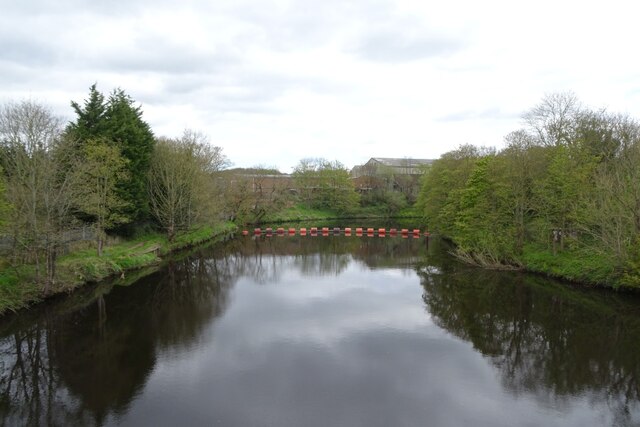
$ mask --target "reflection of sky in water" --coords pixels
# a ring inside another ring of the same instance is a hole
[[[276,282],[261,283],[250,277],[240,277],[232,291],[231,302],[226,312],[206,329],[198,345],[186,352],[161,353],[144,391],[121,422],[128,425],[181,425],[188,419],[190,425],[257,426],[515,426],[572,426],[611,425],[611,419],[601,419],[600,411],[592,406],[587,396],[542,404],[539,399],[526,395],[514,396],[503,390],[497,370],[469,344],[454,337],[433,324],[423,302],[419,276],[409,270],[377,268],[373,270],[352,259],[339,275],[306,275],[298,269],[282,269]],[[296,262],[293,258],[279,257],[278,263]],[[270,256],[262,260],[268,266]]]

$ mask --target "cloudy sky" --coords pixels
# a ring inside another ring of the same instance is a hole
[[[213,144],[221,146],[235,166],[272,165],[287,173],[304,156],[336,159],[351,167],[372,157],[435,158],[461,144],[502,146],[504,135],[521,127],[520,114],[537,104],[545,94],[572,90],[584,104],[640,117],[640,60],[637,53],[639,5],[630,0],[588,1],[543,0],[524,2],[519,1],[319,0],[234,0],[230,1],[106,0],[0,0],[0,103],[28,98],[49,105],[57,114],[72,120],[71,100],[83,101],[94,81],[105,94],[120,86],[143,106],[144,116],[157,135],[178,136],[186,127],[206,133]]]

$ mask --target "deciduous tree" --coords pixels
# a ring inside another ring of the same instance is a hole
[[[78,184],[76,195],[76,205],[89,215],[93,217],[95,221],[98,257],[102,255],[103,248],[106,235],[105,230],[114,226],[128,222],[129,218],[121,213],[129,202],[121,198],[117,190],[117,185],[128,178],[127,164],[128,160],[122,156],[119,149],[108,141],[101,139],[89,139],[84,145],[82,162],[75,172]]]
[[[73,162],[61,136],[61,120],[46,107],[31,101],[6,104],[0,111],[0,145],[3,155],[0,159],[0,164],[4,169],[7,187],[6,196],[13,209],[8,219],[14,240],[13,262],[18,262],[22,254],[26,256],[22,260],[31,260],[36,265],[36,278],[40,277],[40,268],[41,258],[44,254],[46,267],[45,286],[45,293],[49,291],[50,285],[54,283],[57,251],[62,239],[62,231],[67,227],[71,220],[69,213],[74,188],[73,175],[67,173],[67,166]]]
[[[148,187],[152,214],[167,232],[169,241],[173,241],[178,230],[189,229],[193,224],[206,218],[212,219],[219,210],[221,204],[218,197],[214,174],[227,164],[220,147],[212,147],[203,135],[192,131],[185,131],[181,139],[171,139],[161,138],[157,141],[148,176]]]
[[[354,209],[359,204],[359,196],[350,178],[348,170],[338,161],[331,162],[324,159],[304,159],[294,168],[293,177],[304,201],[312,207],[331,210],[341,213],[345,213]]]

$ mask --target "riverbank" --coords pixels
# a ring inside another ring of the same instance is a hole
[[[613,256],[601,252],[596,253],[588,248],[573,248],[562,250],[557,250],[555,254],[548,247],[530,244],[524,247],[520,255],[512,257],[506,261],[487,255],[478,254],[471,252],[453,250],[454,255],[462,262],[484,268],[502,270],[518,270],[574,283],[586,287],[598,287],[608,289],[638,292],[640,286],[631,274],[625,272],[625,268],[617,263]],[[457,244],[454,240],[447,238],[453,246]]]
[[[529,245],[524,248],[521,258],[524,269],[529,272],[540,274],[569,281],[591,287],[595,286],[620,290],[631,290],[636,291],[640,288],[629,281],[625,280],[625,276],[622,267],[617,265],[614,259],[601,253],[595,253],[586,249],[578,249],[559,251],[554,255],[549,249]]]
[[[54,295],[70,292],[88,283],[102,280],[115,275],[125,276],[128,272],[157,264],[168,254],[216,239],[223,239],[236,231],[237,227],[231,223],[222,223],[214,226],[203,226],[177,236],[172,243],[168,242],[165,234],[157,233],[144,235],[135,239],[107,246],[101,257],[97,256],[95,248],[90,248],[74,251],[59,258],[56,267],[56,280],[47,296],[43,295],[43,285],[37,278],[35,265],[26,265],[14,268],[5,263],[0,270],[0,315],[10,311],[16,311],[34,304]]]
[[[421,217],[413,207],[404,209],[391,215],[383,209],[374,206],[364,207],[360,207],[352,212],[345,214],[339,214],[333,211],[312,208],[299,204],[288,207],[280,211],[265,215],[258,223],[263,224],[292,223],[294,222],[351,219],[370,219],[399,218],[406,218],[408,219]]]

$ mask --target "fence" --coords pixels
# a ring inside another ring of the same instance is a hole
[[[63,248],[63,252],[66,252],[68,245],[75,242],[88,241],[92,241],[96,239],[96,235],[94,227],[90,226],[85,226],[67,230],[62,233],[60,243]],[[0,252],[9,251],[14,247],[14,240],[12,236],[4,236],[0,235]]]

